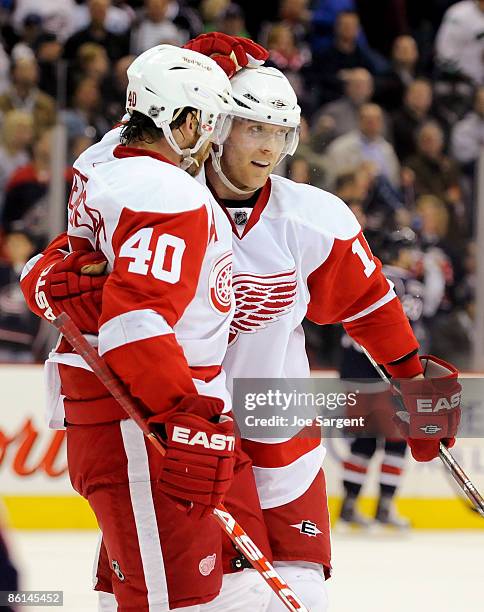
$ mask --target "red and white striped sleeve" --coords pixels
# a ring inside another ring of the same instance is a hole
[[[173,328],[195,295],[209,236],[209,221],[206,207],[203,203],[199,208],[173,213],[143,212],[123,209],[112,240],[115,257],[112,270],[104,287],[99,334],[99,352],[125,384],[133,396],[139,398],[151,413],[168,413],[186,394],[197,393],[182,349],[176,339]]]
[[[419,374],[422,370],[417,354],[418,344],[407,318],[391,284],[383,274],[381,262],[373,255],[363,234],[361,231],[348,239],[335,238],[329,255],[323,263],[308,276],[310,299],[307,316],[313,322],[323,324],[342,322],[347,332],[352,338],[365,347],[377,362],[385,365],[390,374],[399,377],[409,377]]]

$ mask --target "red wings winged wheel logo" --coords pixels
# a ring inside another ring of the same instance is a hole
[[[229,345],[236,341],[240,333],[254,333],[273,323],[293,309],[297,293],[297,278],[296,269],[283,272],[264,275],[245,273],[233,275],[233,287],[236,304],[236,311],[230,327]]]

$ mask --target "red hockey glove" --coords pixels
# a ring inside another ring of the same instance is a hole
[[[461,392],[462,388],[458,381],[458,371],[453,365],[432,356],[420,356],[424,371],[424,379],[399,379],[399,386],[406,411],[397,412],[399,429],[407,440],[414,458],[418,461],[429,461],[438,456],[440,440],[449,448],[454,445],[461,414]]]
[[[160,419],[162,415],[153,417],[147,421],[158,433],[163,430],[162,436],[166,449],[159,481],[160,488],[168,495],[176,499],[191,503],[189,513],[192,518],[200,518],[209,514],[222,501],[232,482],[234,465],[235,449],[234,420],[222,414],[223,406],[222,400],[205,396],[195,395],[185,397],[177,407],[177,412],[161,424]]]
[[[93,276],[83,274],[80,270],[89,270],[89,267],[106,262],[104,255],[99,252],[76,251],[70,254],[47,270],[45,274],[41,273],[37,286],[45,294],[45,298],[54,316],[58,316],[62,312],[67,313],[83,333],[98,333],[98,320],[100,316],[103,286],[107,278],[107,275]],[[50,312],[47,308],[44,313]]]
[[[263,64],[269,58],[269,53],[265,48],[249,39],[241,37],[233,36],[218,32],[214,32],[206,34],[202,34],[187,43],[184,47],[201,53],[214,59],[230,78],[240,69],[246,67],[257,67]]]

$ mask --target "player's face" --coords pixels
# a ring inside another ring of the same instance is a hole
[[[278,161],[285,146],[288,135],[289,129],[282,126],[236,118],[235,117],[231,133],[225,142],[221,164],[223,172],[232,183],[240,189],[257,189],[263,187]]]

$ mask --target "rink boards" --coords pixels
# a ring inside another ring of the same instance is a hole
[[[44,403],[43,370],[40,366],[1,365],[0,370],[1,407],[0,414],[0,496],[5,503],[9,522],[13,527],[39,529],[77,528],[82,529],[96,527],[96,521],[86,502],[72,491],[67,473],[64,432],[48,430],[44,423]],[[399,510],[409,517],[416,528],[484,528],[484,520],[469,509],[439,460],[420,465],[409,458],[399,500]],[[480,490],[484,490],[484,440],[465,439],[458,441],[452,452]],[[324,464],[328,486],[330,509],[336,511],[341,492],[341,459],[345,456],[346,444],[344,440],[334,439],[327,442],[328,452]],[[371,512],[377,488],[378,462],[378,457],[373,464],[362,502],[362,511]],[[331,372],[317,375],[332,376]]]

